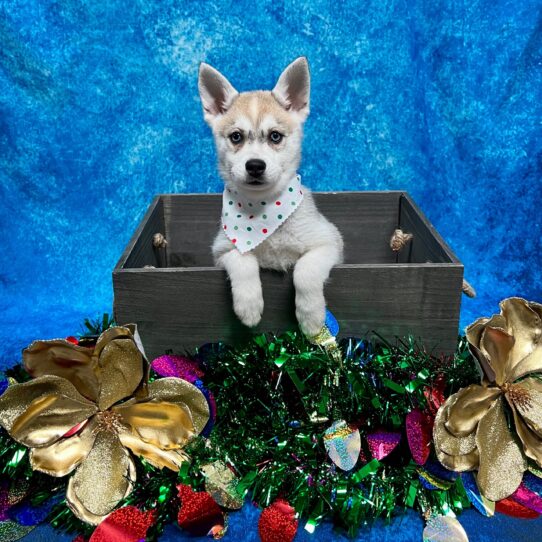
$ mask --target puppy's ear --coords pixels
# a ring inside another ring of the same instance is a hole
[[[208,64],[201,62],[199,70],[198,87],[204,111],[204,118],[210,125],[218,115],[225,113],[238,93],[228,80],[217,70]]]
[[[288,110],[297,112],[301,116],[301,121],[305,120],[309,113],[310,81],[310,77],[308,63],[306,57],[299,57],[290,64],[282,73],[277,83],[272,91],[272,93],[282,106]]]

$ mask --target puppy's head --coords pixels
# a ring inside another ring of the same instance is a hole
[[[226,185],[247,195],[269,194],[281,191],[296,173],[301,156],[302,126],[309,113],[310,77],[306,57],[299,57],[284,70],[272,91],[256,91],[239,93],[222,74],[208,64],[201,63],[199,73],[199,90],[206,121],[212,129],[217,149],[219,170]]]

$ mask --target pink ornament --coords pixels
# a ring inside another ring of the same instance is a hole
[[[151,364],[151,368],[158,374],[163,377],[176,377],[181,378],[191,383],[193,383],[204,376],[204,372],[200,368],[197,362],[194,361],[182,356],[172,355],[164,355],[155,359]]]
[[[381,430],[377,430],[368,434],[366,438],[368,446],[373,458],[380,460],[387,456],[396,448],[400,441],[401,437],[400,433]]]
[[[415,409],[408,414],[406,418],[406,430],[408,442],[414,461],[419,465],[424,465],[428,458],[430,453],[430,446],[432,438],[432,431],[433,421],[430,417],[419,410]]]

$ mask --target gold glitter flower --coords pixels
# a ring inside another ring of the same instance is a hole
[[[66,495],[68,504],[77,516],[88,523],[97,524],[125,497],[130,494],[136,477],[135,466],[128,449],[157,467],[177,470],[187,458],[182,449],[193,437],[201,432],[209,418],[208,404],[200,389],[179,378],[164,378],[148,383],[148,365],[140,349],[135,326],[112,327],[100,335],[94,347],[75,345],[65,340],[35,341],[23,353],[25,367],[34,378],[29,382],[11,385],[0,398],[0,423],[15,440],[30,448],[31,468],[59,477],[75,472],[69,481]]]
[[[508,298],[500,303],[501,313],[488,318],[482,318],[467,327],[467,337],[471,351],[478,361],[482,372],[482,385],[471,385],[450,396],[438,412],[435,420],[434,433],[435,450],[440,461],[447,469],[458,471],[478,470],[477,479],[480,490],[485,497],[495,502],[511,495],[519,487],[530,458],[542,468],[542,305],[519,298]],[[507,404],[512,416],[507,416]]]

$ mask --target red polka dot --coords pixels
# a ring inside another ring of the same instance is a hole
[[[223,227],[225,231],[227,229],[227,225],[225,225]]]
[[[279,202],[278,200],[276,203],[277,206],[280,206],[281,204],[280,200]]]
[[[264,234],[267,234],[268,230],[265,228],[263,228],[262,231]]]
[[[232,239],[232,243],[234,243],[234,245],[237,241],[237,239]]]
[[[249,218],[249,219],[253,219],[254,217],[254,215],[250,215]]]

